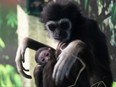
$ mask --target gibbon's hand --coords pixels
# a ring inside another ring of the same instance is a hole
[[[27,46],[27,45],[23,43],[21,44],[20,45],[17,50],[15,60],[18,72],[25,77],[31,79],[31,76],[26,74],[24,71],[30,71],[26,69],[23,67],[23,64],[25,61],[25,58],[24,57]],[[22,63],[22,62],[23,62],[23,63]]]
[[[75,56],[76,57],[78,53],[77,46],[78,48],[78,44],[80,40],[74,40],[76,41],[72,41],[67,47],[63,49],[61,53],[58,57],[58,60],[54,68],[52,76],[55,81],[56,85],[62,82],[65,76],[68,77],[68,76],[73,65],[76,61],[76,60]]]

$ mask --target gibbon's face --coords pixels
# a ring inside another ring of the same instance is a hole
[[[51,37],[55,39],[55,40],[62,41],[66,41],[70,39],[70,34],[72,26],[72,25],[71,21],[67,18],[62,18],[59,20],[55,21],[51,20],[47,22],[46,22],[45,26],[48,31],[48,32],[50,36]]]
[[[69,3],[71,2],[65,3],[56,3],[52,2],[54,3],[49,3],[44,7],[40,17],[42,23],[44,23],[45,27],[46,30],[47,28],[49,36],[53,38],[58,41],[67,41],[71,40],[73,36],[72,37],[73,33],[75,33],[76,29],[75,31],[75,27],[77,27],[77,23],[81,17],[80,11],[79,10],[76,4],[75,6],[74,3]]]
[[[49,51],[50,50],[44,50],[40,52],[38,58],[37,59],[38,63],[42,64],[46,64],[44,63],[48,62],[49,58],[50,60],[50,55],[51,55]]]

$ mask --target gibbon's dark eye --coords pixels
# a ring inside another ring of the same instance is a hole
[[[44,55],[45,57],[49,57],[50,55],[50,53],[49,52],[45,52]]]
[[[71,29],[71,25],[72,27],[71,22],[69,19],[61,19],[59,22],[60,27],[65,30]]]
[[[65,30],[69,29],[70,25],[69,27],[69,22],[63,21],[65,22],[61,22],[60,25],[60,27]]]
[[[48,26],[49,30],[54,31],[56,28],[56,24],[49,24]]]
[[[55,22],[53,21],[48,21],[45,26],[46,26],[47,30],[49,30],[54,31],[56,28],[57,27]]]

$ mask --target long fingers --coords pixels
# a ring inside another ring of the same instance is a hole
[[[22,62],[22,55],[20,50],[18,49],[17,51],[15,60],[18,72],[25,77],[31,79],[32,77],[31,76],[26,74],[24,71],[29,71],[29,70],[24,68]]]

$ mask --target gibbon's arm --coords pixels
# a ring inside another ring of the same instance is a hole
[[[58,60],[56,64],[55,63],[55,67],[54,67],[52,76],[55,81],[55,83],[56,85],[61,83],[64,79],[65,76],[68,78],[70,71],[72,67],[76,61],[78,57],[85,61],[89,60],[89,59],[91,60],[93,59],[93,55],[90,51],[85,43],[80,40],[75,40],[71,42],[67,45],[67,47],[63,49],[61,53],[58,57]],[[87,67],[91,68],[91,64],[90,66],[88,62],[87,63],[85,62],[85,65],[87,65]]]
[[[29,70],[24,68],[23,65],[23,64],[25,61],[24,55],[25,55],[26,48],[28,48],[32,49],[36,51],[37,50],[41,47],[46,47],[44,46],[48,47],[52,48],[51,47],[36,41],[27,37],[25,38],[24,38],[22,42],[19,46],[17,50],[15,60],[18,72],[24,76],[25,77],[31,79],[31,76],[26,74],[25,71],[29,71]],[[52,49],[54,50],[53,47]]]

